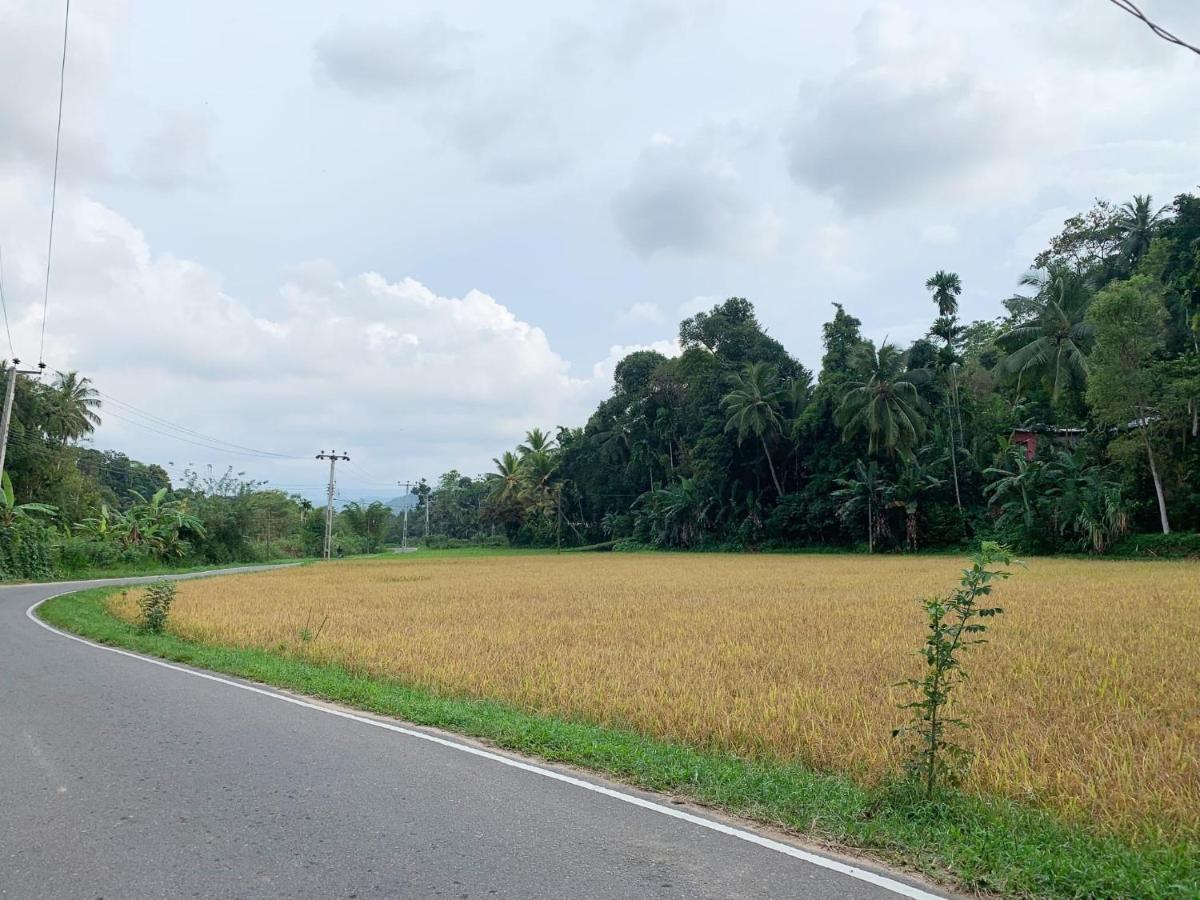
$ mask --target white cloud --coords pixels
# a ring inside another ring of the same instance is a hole
[[[282,286],[270,315],[225,292],[217,275],[195,262],[154,251],[137,227],[86,195],[61,194],[45,358],[53,369],[79,369],[107,393],[208,434],[302,457],[316,447],[343,446],[378,470],[400,465],[431,473],[453,465],[469,471],[534,422],[582,422],[596,401],[610,390],[612,367],[608,359],[578,378],[540,330],[485,293],[473,289],[460,298],[441,296],[414,279],[391,281],[374,272],[340,278],[327,262],[302,265]],[[6,249],[6,285],[19,353],[31,359],[40,327],[38,248],[31,227],[44,213],[12,180],[0,178],[0,197],[12,199],[0,237]],[[112,408],[96,439],[159,460],[204,459],[207,451],[178,444],[122,421],[120,408]],[[256,474],[301,476],[308,463],[256,463]]]
[[[649,324],[660,324],[666,319],[662,310],[657,304],[648,302],[635,302],[618,314],[619,323],[636,325]]]
[[[716,253],[743,259],[762,259],[772,254],[778,240],[779,219],[771,205],[750,198],[737,172],[730,165],[707,152],[657,137],[639,155],[629,185],[617,193],[613,203],[618,227],[633,249],[644,258],[664,250],[688,254]]]

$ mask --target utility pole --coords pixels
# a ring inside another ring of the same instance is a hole
[[[315,458],[319,460],[329,459],[330,463],[330,471],[327,492],[327,502],[325,520],[325,528],[323,558],[328,561],[331,556],[331,538],[333,518],[333,505],[335,490],[335,468],[337,460],[349,461],[350,457],[346,453],[339,454],[334,451],[327,453],[322,450]]]
[[[403,510],[402,550],[407,550],[408,524],[408,517],[409,505],[407,499],[411,494],[411,482],[407,481],[397,483],[405,489],[405,502]]]
[[[40,377],[45,368],[45,363],[39,363],[38,369],[28,369],[24,370],[16,368],[20,363],[20,359],[12,358],[13,366],[9,368],[2,417],[0,417],[0,480],[3,476],[5,461],[17,380],[18,375],[36,375]]]

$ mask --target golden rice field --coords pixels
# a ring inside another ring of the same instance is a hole
[[[633,728],[661,737],[757,757],[781,758],[870,780],[895,770],[901,760],[890,730],[904,718],[895,705],[909,695],[894,683],[918,672],[923,618],[916,598],[954,586],[961,561],[927,557],[572,554],[351,561],[180,583],[171,629],[187,638],[229,645],[273,648],[454,694],[498,698],[529,709]],[[967,787],[1038,803],[1067,816],[1132,833],[1160,827],[1169,837],[1200,837],[1200,563],[1037,560],[997,589],[1005,613],[967,662],[972,682],[958,710],[977,726],[968,739],[978,752]],[[115,601],[121,615],[133,616],[133,597]],[[316,640],[300,641],[301,629],[313,630],[328,617]]]

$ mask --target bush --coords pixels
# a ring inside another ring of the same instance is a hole
[[[614,542],[611,549],[615,552],[641,552],[653,550],[653,546],[647,543],[631,538],[624,538]]]
[[[152,559],[148,553],[134,548],[123,548],[114,543],[73,537],[67,537],[56,544],[53,549],[56,567],[60,573],[67,575],[82,572],[143,564],[149,565]]]
[[[19,521],[11,525],[0,527],[0,575],[6,579],[27,580],[48,580],[53,574],[51,543],[51,530],[30,521]]]
[[[1143,534],[1129,535],[1113,545],[1109,553],[1114,556],[1141,558],[1180,558],[1193,559],[1200,558],[1200,533],[1190,532],[1178,532],[1169,534]]]
[[[507,536],[500,534],[493,535],[489,534],[477,535],[471,539],[457,538],[434,534],[425,536],[422,540],[422,545],[428,549],[443,550],[447,549],[482,548],[500,549],[510,547]]]
[[[155,582],[145,589],[139,598],[138,603],[141,610],[143,628],[149,632],[157,634],[164,630],[175,595],[176,588],[174,582],[163,579]]]

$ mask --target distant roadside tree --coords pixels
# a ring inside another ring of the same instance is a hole
[[[1113,283],[1095,297],[1088,320],[1097,337],[1092,360],[1092,373],[1087,396],[1097,420],[1117,428],[1135,430],[1141,436],[1156,496],[1162,533],[1171,533],[1162,479],[1155,453],[1153,435],[1163,423],[1158,403],[1158,372],[1153,362],[1162,346],[1166,313],[1160,287],[1142,275],[1125,281]]]

